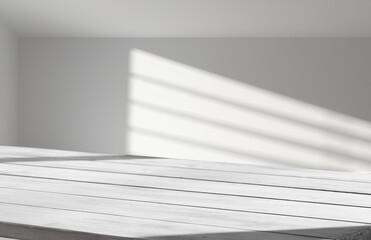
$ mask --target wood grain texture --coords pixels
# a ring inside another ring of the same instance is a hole
[[[71,169],[94,171],[103,172],[137,174],[151,176],[164,176],[188,178],[194,180],[220,181],[219,186],[223,187],[226,179],[235,179],[235,172],[218,172],[212,175],[213,171],[211,170],[188,169],[184,171],[180,171],[176,167],[175,169],[159,166],[134,165],[130,164],[107,164],[107,161],[102,162],[92,161],[83,161],[78,160],[74,161],[56,161],[24,163],[17,163],[24,165]],[[249,184],[242,181],[243,179],[241,181],[236,183],[244,184],[244,191],[251,193],[246,196],[252,196],[279,199],[294,200],[307,202],[328,203],[333,204],[354,206],[371,207],[370,197],[359,194],[351,194],[329,191],[322,191],[320,195],[317,190],[294,188],[288,188],[276,186]],[[302,180],[299,178],[293,178],[297,181]],[[192,176],[197,175],[198,173],[198,177],[192,178]]]
[[[156,166],[163,166],[177,168],[183,168],[218,171],[227,172],[248,173],[262,175],[287,176],[303,178],[310,178],[329,179],[349,181],[360,181],[371,182],[371,173],[358,173],[356,174],[348,172],[341,172],[320,170],[289,168],[281,168],[273,166],[265,166],[242,164],[229,163],[205,161],[201,161],[178,159],[162,159],[162,161],[158,161],[154,158],[141,158],[129,159],[124,157],[121,159],[108,159],[105,161],[123,164],[145,165]]]
[[[333,172],[292,169],[281,169],[223,163],[213,163],[170,159],[89,155],[67,153],[59,152],[57,158],[54,151],[41,152],[39,148],[34,154],[31,149],[21,150],[18,156],[13,146],[11,153],[20,157],[13,159],[9,153],[0,162],[0,237],[25,240],[60,240],[64,239],[79,240],[148,239],[157,240],[174,239],[195,240],[270,240],[322,240],[326,239],[359,240],[371,239],[371,179],[366,175],[346,174]]]

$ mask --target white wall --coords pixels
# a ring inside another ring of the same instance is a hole
[[[17,87],[18,55],[18,40],[16,36],[4,26],[0,24],[0,145],[16,145],[17,143],[17,95]]]
[[[186,158],[196,158],[280,165],[349,170],[370,169],[370,131],[371,111],[369,107],[371,83],[371,39],[146,39],[25,39],[21,40],[20,131],[20,145],[98,152],[129,153]],[[258,132],[251,123],[262,123]],[[251,105],[267,108],[262,111]],[[214,101],[205,100],[205,95]],[[243,136],[239,133],[250,133]]]

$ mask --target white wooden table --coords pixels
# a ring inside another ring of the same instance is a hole
[[[162,240],[168,239],[207,240],[276,240],[371,239],[371,176],[367,174],[360,174],[294,169],[281,169],[248,165],[186,160],[105,155],[22,148],[0,147],[0,237],[17,239],[40,240],[83,240],[143,239]]]

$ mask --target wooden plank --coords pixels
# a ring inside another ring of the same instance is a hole
[[[85,155],[50,157],[22,158],[0,158],[0,162],[16,163],[17,162],[30,162],[53,161],[74,161],[79,160],[107,162],[119,164],[158,166],[177,168],[196,169],[201,170],[242,173],[246,173],[259,175],[288,176],[302,178],[327,179],[360,182],[371,182],[371,173],[367,173],[357,172],[358,173],[308,169],[300,168],[280,168],[273,166],[264,166],[244,164],[221,162],[215,162],[194,160],[174,159],[148,157],[117,155],[108,154],[104,155],[93,154],[89,155],[85,154]]]
[[[371,181],[371,174],[354,174],[350,173],[326,171],[318,170],[312,171],[308,169],[286,168],[281,168],[269,166],[262,166],[252,165],[221,162],[216,162],[193,160],[169,159],[161,158],[160,162],[158,158],[124,155],[102,154],[80,152],[48,149],[36,148],[30,148],[10,146],[0,146],[0,161],[34,161],[35,159],[43,161],[47,160],[70,159],[89,159],[93,160],[104,159],[120,159],[118,160],[113,160],[121,163],[138,164],[152,164],[162,166],[167,166],[193,168],[209,169],[225,171],[246,172],[260,174],[279,175],[303,177],[325,178],[336,179],[341,179],[349,181],[355,180],[356,181]]]
[[[1,176],[0,174],[0,187],[4,188],[25,189],[30,190],[52,192],[68,194],[91,196],[100,197],[119,199],[123,199],[154,202],[172,204],[186,205],[211,208],[235,210],[236,211],[247,211],[244,203],[245,197],[213,194],[170,190],[151,188],[146,188],[126,186],[121,186],[80,182],[75,182],[59,180],[54,180],[23,177]],[[345,198],[348,194],[341,195]],[[358,197],[364,195],[354,195]]]
[[[337,238],[348,233],[347,228],[364,227],[371,229],[371,227],[363,224],[353,224],[345,222],[314,219],[299,218],[261,214],[256,214],[241,212],[216,209],[199,208],[164,204],[122,200],[69,195],[50,193],[19,190],[3,189],[0,193],[0,201],[8,203],[68,210],[107,214],[130,217],[141,219],[148,219],[211,226],[232,228],[241,230],[276,231],[283,233],[289,228],[288,234],[295,229],[299,235],[314,237]],[[322,229],[334,229],[339,228],[337,231],[332,230],[326,231]],[[315,229],[321,229],[318,233]]]
[[[182,168],[228,172],[242,173],[246,173],[262,175],[285,176],[289,176],[302,178],[328,179],[361,182],[371,182],[371,173],[353,172],[346,172],[332,171],[297,168],[282,168],[271,166],[264,166],[244,164],[221,162],[217,162],[194,160],[159,158],[145,158],[133,157],[133,158],[122,156],[117,156],[117,159],[110,159],[108,160],[102,159],[102,161],[122,164],[160,166],[178,168]]]
[[[76,158],[90,160],[94,157],[77,156],[57,157],[64,162],[45,162],[56,158],[42,157],[43,163],[31,162],[16,164],[0,164],[0,190],[0,236],[11,237],[33,240],[90,239],[108,240],[134,238],[158,240],[173,239],[215,240],[222,239],[234,240],[251,239],[296,239],[300,240],[319,239],[371,239],[369,193],[355,192],[371,186],[367,180],[352,179],[348,181],[324,178],[312,175],[308,180],[300,176],[279,176],[285,172],[271,173],[266,172],[250,173],[218,169],[195,169],[185,166],[158,166],[149,162],[143,163],[139,162],[124,164],[113,161],[74,161]],[[339,183],[346,183],[346,190],[358,185],[353,194],[336,190]],[[363,207],[339,206],[359,203]],[[299,183],[300,187],[288,185],[293,180]],[[262,183],[253,183],[261,178],[269,179]],[[272,184],[279,178],[284,179],[277,185]],[[316,185],[322,188],[317,190],[310,189]],[[93,158],[108,159],[97,155]],[[354,223],[366,220],[366,224]],[[294,195],[304,195],[297,199]],[[340,204],[335,198],[341,198]]]
[[[222,187],[217,183],[205,181],[201,181],[181,179],[172,179],[143,176],[106,173],[72,170],[47,168],[39,167],[16,165],[7,165],[1,166],[1,170],[4,171],[3,166],[10,173],[22,175],[26,175],[40,177],[46,177],[52,179],[63,179],[71,181],[83,181],[99,183],[104,183],[120,185],[132,185],[149,187],[149,186],[172,189],[176,191],[187,191],[187,195],[198,190],[211,193],[209,196],[213,194],[216,200],[226,195],[215,194],[220,192],[230,194],[234,192],[240,195],[245,190],[243,185],[232,184]],[[282,214],[286,215],[327,219],[363,223],[371,223],[371,208],[347,207],[333,205],[319,204],[300,202],[247,197],[237,198],[232,194],[228,200],[230,205],[238,205],[246,211],[275,214]],[[210,199],[205,199],[205,204],[209,203]],[[215,183],[214,187],[210,188]]]
[[[216,184],[229,183],[233,186],[239,186],[237,183],[261,185],[285,187],[292,188],[303,189],[322,190],[336,192],[341,192],[361,194],[371,194],[371,183],[361,182],[349,182],[333,180],[321,179],[292,178],[292,177],[260,175],[241,173],[230,173],[198,170],[198,171],[186,169],[177,169],[162,167],[157,168],[150,168],[147,172],[131,174],[126,174],[122,172],[121,174],[107,173],[112,175],[105,175],[108,176],[116,176],[116,178],[125,178],[135,179],[141,175],[156,177],[156,179],[169,177],[174,179],[179,177],[185,181],[188,179],[193,180],[206,180],[209,182],[213,182]],[[0,170],[0,173],[7,173],[7,169],[11,169],[11,172],[15,174],[21,172],[16,169],[25,169],[25,173],[37,174],[38,169],[43,172],[37,164],[31,165],[33,163],[29,163],[21,168],[21,164],[6,164],[2,163]],[[50,172],[53,169],[61,174],[68,171],[58,171],[58,168],[49,168]],[[83,173],[89,175],[88,170]],[[104,175],[106,173],[102,172],[98,174]],[[140,171],[140,166],[137,171]],[[10,167],[16,165],[16,167]]]
[[[191,224],[179,223],[155,220],[143,219],[139,219],[128,217],[91,213],[73,211],[41,207],[27,206],[0,203],[0,235],[13,238],[32,240],[63,240],[67,239],[72,240],[107,240],[136,238],[145,239],[150,239],[154,237],[157,239],[167,239],[166,236],[192,236],[187,239],[230,239],[226,237],[220,238],[216,234],[239,233],[243,232],[243,238],[234,238],[237,239],[255,239],[264,240],[268,239],[277,240],[314,240],[319,238],[314,238],[287,234],[252,231],[243,231],[235,229]],[[356,232],[365,231],[365,228],[350,228],[348,232]]]
[[[307,190],[291,188],[280,188],[278,191],[277,187],[245,184],[244,187],[245,192],[249,192],[248,196],[269,198],[287,200],[292,200],[310,202],[335,204],[353,206],[371,207],[371,196],[359,194],[348,194],[336,192],[329,192],[323,191],[319,192],[314,190]],[[193,169],[187,169],[178,176],[178,172],[173,173],[171,168],[154,166],[121,164],[110,164],[105,162],[93,161],[53,161],[49,162],[37,162],[27,163],[24,165],[37,166],[47,166],[71,169],[77,169],[119,173],[142,174],[152,175],[177,176],[183,177],[198,174],[203,177],[200,179],[213,180],[217,179],[220,181],[224,180],[235,173],[229,173],[217,172],[213,175],[208,171]],[[218,186],[223,187],[223,182]]]

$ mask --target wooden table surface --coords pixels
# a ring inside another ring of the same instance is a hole
[[[162,240],[168,239],[197,240],[307,240],[338,239],[361,240],[371,239],[371,174],[349,173],[295,169],[285,169],[248,165],[186,160],[105,155],[10,147],[0,147],[0,237],[16,239],[43,240],[83,240],[143,239]]]

